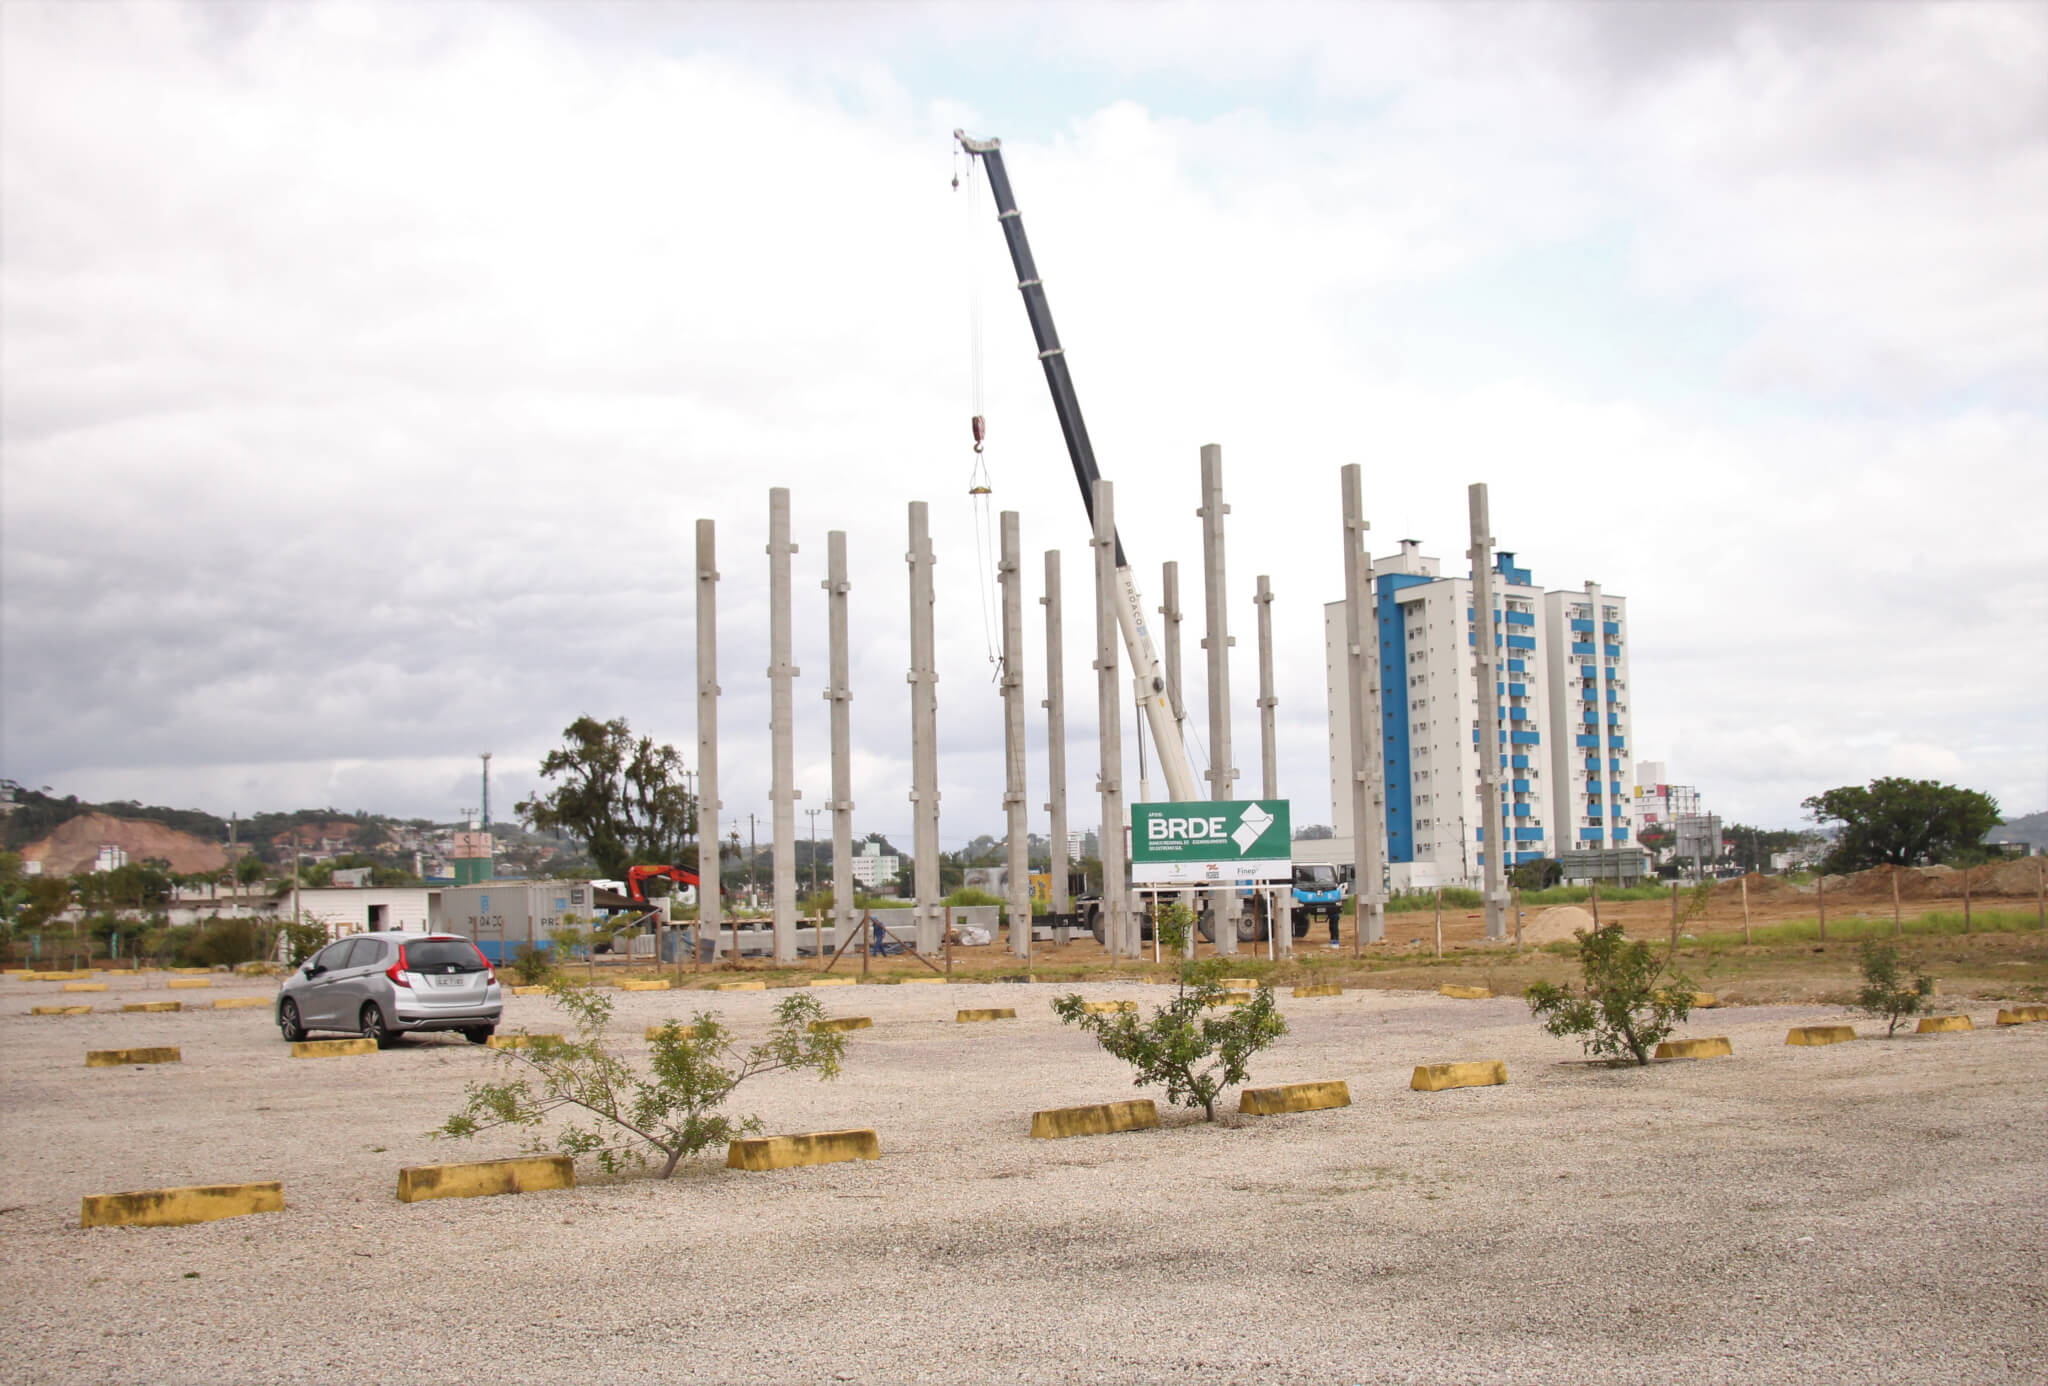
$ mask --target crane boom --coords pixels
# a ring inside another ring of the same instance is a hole
[[[1072,379],[1008,179],[998,139],[973,139],[957,129],[954,134],[964,151],[982,161],[987,175],[1056,413],[1091,526],[1094,519],[1092,482],[1101,479]],[[1203,798],[1169,696],[1160,658],[1143,617],[1143,606],[1119,536],[1116,540],[1117,616],[1141,704],[1158,753],[1170,797],[1177,802]]]

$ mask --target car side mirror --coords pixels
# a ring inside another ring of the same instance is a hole
[[[324,970],[318,963],[309,961],[304,965],[302,970],[305,976],[309,978],[316,976]]]

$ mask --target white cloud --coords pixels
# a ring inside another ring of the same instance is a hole
[[[1324,816],[1320,603],[1337,592],[1336,467],[1363,461],[1377,549],[1412,534],[1450,562],[1463,550],[1463,485],[1491,481],[1498,534],[1555,587],[1594,577],[1633,602],[1637,737],[1732,816],[1783,823],[1814,788],[1927,765],[2025,810],[2048,793],[2040,704],[2048,547],[2039,534],[2048,340],[2041,15],[2024,7],[1900,7],[1837,29],[1804,10],[1498,10],[1312,7],[1256,22],[1234,9],[844,10],[277,7],[253,12],[154,6],[6,11],[0,116],[4,433],[0,745],[9,775],[82,793],[257,809],[305,800],[445,814],[464,804],[470,753],[492,748],[508,804],[571,717],[620,715],[693,753],[691,521],[719,520],[728,811],[765,810],[765,489],[791,485],[796,513],[799,752],[808,805],[824,801],[823,531],[850,532],[861,825],[905,831],[904,502],[929,498],[939,532],[947,838],[998,827],[1001,759],[966,490],[967,286],[981,285],[996,501],[1022,511],[1031,594],[1045,547],[1064,548],[1075,821],[1091,814],[1094,688],[1083,524],[984,189],[950,195],[946,131],[988,127],[969,54],[1001,49],[1050,92],[1081,81],[1127,93],[1077,110],[1033,105],[1005,149],[1143,589],[1179,557],[1188,611],[1199,613],[1196,448],[1226,446],[1240,782],[1256,782],[1252,578],[1273,575],[1286,788],[1305,822]],[[1558,352],[1468,363],[1409,341],[1470,331],[1461,293],[1546,248],[1583,245],[1599,292],[1627,311],[1555,323]],[[1572,346],[1608,332],[1606,367],[1566,369]],[[1730,341],[1675,363],[1669,343]]]

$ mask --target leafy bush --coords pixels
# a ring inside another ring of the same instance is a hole
[[[520,944],[515,954],[510,968],[519,985],[530,986],[544,985],[552,979],[556,970],[556,960],[553,950],[530,943]]]
[[[295,968],[300,966],[329,941],[325,924],[313,923],[294,923],[286,920],[279,927],[278,934],[282,941],[285,965]]]
[[[495,1051],[495,1059],[518,1075],[504,1081],[469,1085],[464,1107],[431,1134],[464,1139],[501,1126],[541,1127],[554,1112],[580,1112],[595,1124],[569,1124],[555,1134],[551,1147],[574,1157],[593,1157],[606,1173],[647,1165],[650,1150],[661,1158],[659,1177],[668,1178],[682,1158],[762,1129],[758,1117],[730,1118],[717,1110],[746,1079],[782,1069],[813,1071],[824,1081],[838,1076],[844,1053],[843,1034],[811,1028],[824,1014],[815,997],[794,994],[778,1005],[768,1040],[741,1053],[731,1033],[710,1012],[697,1012],[687,1025],[672,1020],[653,1033],[648,1078],[611,1052],[606,1033],[614,1003],[601,991],[576,991],[557,978],[550,994],[575,1020],[576,1038],[530,1037],[529,1047]],[[545,1134],[535,1134],[526,1147],[537,1154],[551,1148]]]
[[[253,919],[210,919],[196,929],[181,951],[181,958],[192,966],[230,966],[264,956],[267,930]]]
[[[1396,893],[1386,902],[1387,913],[1433,912],[1436,906],[1436,895],[1430,890]],[[1455,887],[1446,887],[1441,891],[1444,909],[1474,910],[1483,907],[1483,897],[1478,890]]]
[[[959,908],[989,906],[1003,906],[1007,904],[1007,899],[979,889],[970,887],[961,887],[945,897],[943,903],[949,908]]]
[[[1146,1018],[1135,1012],[1100,1014],[1085,1012],[1083,997],[1073,993],[1054,1000],[1053,1009],[1063,1022],[1089,1031],[1106,1051],[1136,1068],[1135,1086],[1164,1086],[1170,1104],[1203,1108],[1206,1120],[1214,1121],[1215,1098],[1226,1088],[1246,1081],[1251,1057],[1287,1033],[1287,1024],[1277,1011],[1270,986],[1261,985],[1252,1000],[1223,1015],[1206,1013],[1221,1002],[1224,990],[1192,965],[1184,967],[1174,997]]]
[[[1904,978],[1900,955],[1895,947],[1866,938],[1859,951],[1859,965],[1864,981],[1857,1003],[1861,1011],[1887,1021],[1887,1038],[1891,1037],[1902,1020],[1924,1010],[1933,990],[1932,979],[1916,971],[1910,982]]]
[[[1646,942],[1628,940],[1618,923],[1578,933],[1583,991],[1539,981],[1524,993],[1533,1015],[1546,1018],[1545,1031],[1557,1037],[1581,1036],[1585,1053],[1633,1058],[1639,1064],[1649,1064],[1651,1050],[1689,1016],[1695,992],[1692,980],[1669,969],[1670,955],[1659,957]]]

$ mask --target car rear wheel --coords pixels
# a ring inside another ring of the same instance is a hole
[[[475,1027],[463,1030],[464,1037],[472,1044],[479,1045],[487,1043],[494,1034],[494,1027]]]
[[[360,1030],[363,1037],[374,1041],[379,1049],[389,1049],[398,1042],[399,1036],[388,1027],[379,1007],[373,1002],[364,1005],[360,1019]]]
[[[300,1016],[295,1001],[286,998],[281,1004],[279,1010],[279,1025],[282,1036],[286,1041],[296,1043],[304,1040],[308,1032],[300,1022]]]

